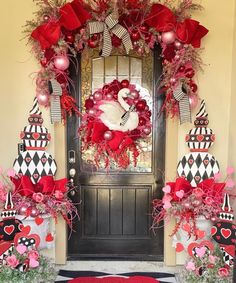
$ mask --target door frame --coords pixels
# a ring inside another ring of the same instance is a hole
[[[176,165],[177,159],[178,145],[175,141],[177,140],[178,132],[178,127],[177,123],[170,119],[164,120],[163,118],[163,122],[166,123],[166,129],[165,133],[166,137],[165,142],[165,175],[169,178],[174,178],[176,174]],[[68,127],[64,127],[60,125],[56,125],[54,128],[55,130],[54,134],[55,134],[54,144],[55,148],[55,156],[60,168],[57,173],[57,178],[62,175],[65,176],[65,173],[69,171],[70,168],[66,168],[67,166],[67,152],[66,141],[69,139],[74,139],[74,136],[71,136],[68,132]],[[65,263],[67,259],[67,243],[68,239],[66,231],[66,226],[63,220],[61,218],[56,226],[56,235],[57,233],[55,250],[56,256],[56,264]],[[175,251],[170,242],[169,236],[175,223],[168,223],[164,228],[164,262],[168,265],[175,265]],[[74,115],[68,118],[73,120],[69,125],[73,125],[77,129],[79,125],[78,119]],[[154,72],[160,67],[154,60]],[[80,76],[80,72],[76,75]],[[64,151],[60,150],[64,147]],[[80,87],[78,84],[76,87]],[[76,158],[80,158],[77,155]],[[80,81],[79,77],[78,83]]]

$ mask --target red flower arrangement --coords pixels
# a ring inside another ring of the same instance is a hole
[[[37,79],[37,97],[41,105],[49,106],[49,95],[47,82],[54,77],[60,84],[62,88],[61,105],[65,118],[65,111],[70,114],[74,111],[79,113],[74,100],[69,96],[68,87],[70,82],[68,70],[71,56],[75,57],[76,53],[95,48],[99,48],[104,56],[109,56],[115,47],[122,53],[128,53],[132,49],[141,56],[153,49],[156,43],[162,46],[163,67],[162,81],[160,87],[167,93],[163,108],[174,116],[179,112],[178,102],[172,95],[180,83],[184,83],[192,106],[196,106],[197,96],[197,85],[193,78],[196,72],[201,66],[201,59],[199,55],[199,48],[201,44],[201,40],[209,31],[196,20],[191,19],[190,11],[202,8],[188,0],[181,1],[179,7],[169,6],[158,3],[153,4],[150,0],[143,1],[135,0],[120,0],[115,2],[106,0],[92,1],[85,1],[74,0],[68,4],[63,1],[54,1],[35,0],[40,8],[36,13],[37,17],[36,21],[28,21],[26,25],[26,32],[33,45],[33,50],[41,66]]]
[[[61,215],[65,220],[70,227],[71,227],[73,218],[78,215],[77,210],[75,206],[72,202],[67,196],[67,194],[71,188],[69,188],[68,181],[67,179],[56,180],[51,176],[42,176],[38,183],[33,184],[29,176],[22,176],[20,177],[16,175],[10,178],[15,187],[12,197],[14,202],[15,207],[19,214],[28,217],[36,217],[42,214],[50,214],[57,222],[58,215]]]
[[[151,132],[151,113],[147,101],[141,95],[141,91],[137,90],[136,86],[132,84],[127,80],[120,81],[114,79],[111,83],[104,85],[102,89],[95,91],[93,95],[86,99],[85,104],[86,113],[83,116],[81,126],[79,130],[79,134],[82,140],[82,151],[91,150],[93,151],[94,164],[98,167],[111,168],[111,162],[115,162],[120,168],[125,168],[129,166],[132,161],[135,167],[140,149],[138,142],[139,140],[148,136]]]
[[[223,200],[226,183],[218,183],[214,178],[206,179],[200,183],[199,183],[197,187],[192,187],[190,183],[185,179],[180,177],[176,179],[176,182],[167,183],[165,187],[162,189],[164,193],[162,200],[157,199],[153,200],[153,223],[152,228],[157,228],[163,220],[167,220],[173,217],[177,218],[177,223],[173,231],[171,236],[175,235],[178,230],[182,229],[188,232],[189,237],[193,236],[197,238],[199,237],[198,233],[199,231],[196,225],[196,221],[199,216],[202,216],[206,219],[216,221],[218,213],[221,211],[221,207]]]

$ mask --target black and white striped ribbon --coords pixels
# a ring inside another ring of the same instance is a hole
[[[91,35],[103,32],[103,40],[102,57],[106,57],[110,55],[112,50],[112,42],[111,38],[110,31],[114,34],[119,38],[121,39],[124,46],[127,54],[129,53],[129,51],[133,49],[132,42],[130,38],[130,36],[128,32],[124,27],[119,24],[117,19],[115,19],[115,14],[111,14],[106,17],[106,18],[104,22],[100,22],[98,21],[94,22],[90,22],[88,23],[90,36]]]
[[[173,94],[174,98],[179,102],[180,123],[181,124],[187,122],[191,122],[191,112],[190,107],[189,98],[186,92],[184,92],[183,85],[184,84],[180,83],[175,90]]]
[[[49,82],[49,87],[51,94],[50,104],[51,118],[51,123],[57,122],[61,122],[61,110],[60,97],[62,94],[62,89],[60,84],[57,80],[53,79],[52,78]]]
[[[133,105],[131,105],[128,111],[127,111],[123,114],[121,118],[122,120],[123,121],[119,124],[122,126],[124,126],[127,122],[129,118],[131,112],[133,112],[135,110],[135,106]]]

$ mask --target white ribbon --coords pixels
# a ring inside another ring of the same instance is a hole
[[[180,83],[175,90],[173,94],[174,98],[179,102],[180,123],[191,122],[191,112],[190,107],[189,98],[187,94],[184,89],[183,83]]]

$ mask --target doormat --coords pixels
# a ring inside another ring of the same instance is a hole
[[[60,270],[58,276],[56,283],[176,283],[174,274],[169,273],[155,272],[137,272],[117,274],[110,274],[101,272],[87,271],[80,271]]]

